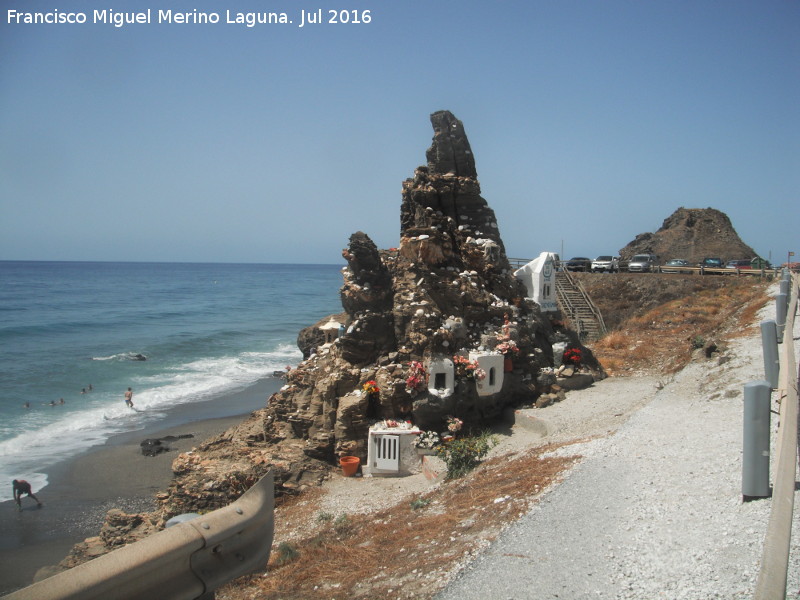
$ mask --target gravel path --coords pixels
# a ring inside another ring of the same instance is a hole
[[[771,504],[770,499],[741,502],[742,385],[764,377],[759,330],[756,326],[748,337],[733,341],[725,354],[727,362],[715,360],[694,362],[658,390],[637,378],[615,380],[620,399],[638,385],[644,406],[614,433],[560,451],[582,454],[585,458],[522,519],[510,526],[480,557],[468,564],[437,598],[441,600],[498,599],[669,599],[752,598]],[[800,499],[796,498],[787,598],[800,598]],[[759,319],[774,318],[774,303],[769,304]],[[592,389],[575,394],[583,401],[590,401]],[[595,387],[602,393],[611,390],[604,381]],[[547,420],[556,423],[562,417],[541,413]]]

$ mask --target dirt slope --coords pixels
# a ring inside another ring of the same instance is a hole
[[[609,334],[593,345],[593,350],[602,364],[611,374],[622,375],[640,373],[671,373],[687,365],[694,351],[703,348],[713,354],[715,345],[721,347],[725,338],[736,333],[766,301],[765,291],[770,282],[753,277],[681,275],[677,274],[598,274],[578,273],[578,278],[603,315]]]

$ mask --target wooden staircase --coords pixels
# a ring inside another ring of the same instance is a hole
[[[581,341],[585,343],[597,340],[605,334],[606,330],[601,313],[594,304],[579,281],[571,276],[569,272],[565,270],[556,271],[556,292],[557,300],[560,310],[569,320],[573,328],[578,334]]]

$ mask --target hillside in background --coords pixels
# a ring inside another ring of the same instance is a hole
[[[751,259],[758,255],[753,249],[742,241],[726,214],[713,208],[699,209],[689,209],[681,207],[666,219],[659,230],[654,233],[641,233],[620,251],[620,256],[625,262],[637,254],[656,254],[662,263],[673,258],[683,258],[694,264],[706,257],[720,257],[724,262],[734,259]]]

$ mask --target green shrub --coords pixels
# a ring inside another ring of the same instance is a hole
[[[352,525],[351,521],[345,513],[336,518],[333,524],[333,528],[336,533],[342,534],[347,532],[351,529]]]
[[[278,546],[275,553],[275,563],[278,565],[284,565],[296,559],[300,554],[296,547],[292,544],[287,542],[281,542]]]
[[[483,432],[479,435],[455,440],[438,447],[437,454],[445,463],[447,467],[447,480],[463,476],[478,466],[480,460],[486,456],[490,449],[496,445],[497,441],[495,437],[487,432]]]
[[[333,516],[331,513],[325,512],[321,512],[317,515],[316,519],[318,523],[325,523],[329,522],[333,520]]]
[[[410,506],[412,510],[417,510],[425,507],[430,504],[431,500],[427,498],[418,498],[411,501]]]

